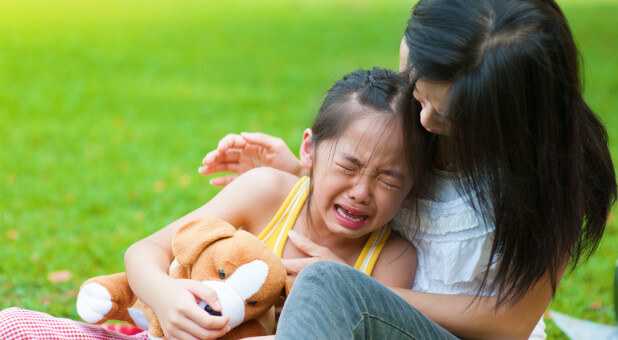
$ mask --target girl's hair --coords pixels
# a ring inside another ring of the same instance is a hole
[[[401,118],[401,111],[399,105],[399,100],[407,82],[405,78],[390,70],[375,67],[370,70],[359,69],[344,76],[341,80],[337,81],[327,93],[312,126],[313,137],[312,142],[315,148],[321,141],[338,137],[352,120],[369,113],[378,113]]]
[[[554,0],[420,0],[413,9],[405,35],[410,52],[408,62],[412,82],[422,79],[435,82],[452,83],[445,110],[452,127],[451,136],[446,139],[424,132],[422,143],[408,147],[421,147],[435,155],[439,143],[454,168],[460,171],[460,190],[477,193],[478,201],[475,207],[487,221],[496,225],[490,259],[498,260],[496,279],[488,288],[497,291],[497,307],[504,303],[517,301],[544,276],[548,275],[554,292],[562,269],[569,257],[573,269],[581,259],[586,260],[599,244],[611,206],[616,198],[616,179],[607,144],[607,133],[601,122],[582,98],[578,69],[579,55],[564,15]],[[411,88],[406,95],[404,128],[418,128],[420,104],[411,96]],[[487,271],[478,293],[489,284]],[[427,170],[431,168],[431,159],[425,159],[423,167]]]
[[[312,126],[312,143],[315,150],[322,141],[339,137],[350,123],[359,118],[369,114],[376,114],[383,115],[390,123],[394,118],[402,122],[401,97],[407,85],[407,80],[400,75],[390,70],[375,67],[370,70],[359,69],[344,76],[341,80],[337,81],[327,93]],[[412,163],[416,163],[412,158],[413,153],[404,150],[407,160],[408,169],[411,169]],[[404,139],[410,135],[409,131],[404,131]]]
[[[312,126],[312,144],[315,151],[321,142],[339,138],[348,125],[355,120],[370,114],[376,114],[384,117],[385,121],[382,122],[382,129],[396,120],[403,122],[401,103],[401,98],[407,87],[407,79],[390,70],[375,67],[370,70],[359,69],[344,76],[341,80],[337,81],[327,93]],[[413,143],[405,139],[412,138],[411,132],[403,129],[404,147],[403,154],[406,158],[406,165],[409,173],[417,172],[416,166],[421,163],[414,160],[415,154],[406,148]],[[313,183],[308,196],[308,206],[311,210],[311,204],[313,189]]]

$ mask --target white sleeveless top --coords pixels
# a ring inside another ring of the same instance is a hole
[[[497,269],[495,262],[487,269],[494,235],[494,226],[489,219],[485,219],[472,208],[476,200],[476,193],[461,195],[456,191],[456,179],[453,174],[437,171],[433,188],[435,188],[434,197],[420,200],[418,220],[421,224],[417,231],[413,226],[417,225],[416,217],[410,208],[402,207],[391,223],[391,227],[415,246],[418,258],[418,267],[412,289],[417,291],[442,294],[476,295],[486,271],[489,270],[487,286],[491,286]],[[528,339],[546,339],[545,326],[542,318]],[[480,295],[492,295],[496,292],[485,289]]]

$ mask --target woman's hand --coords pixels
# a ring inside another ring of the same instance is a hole
[[[199,301],[203,300],[216,311],[221,311],[221,306],[217,295],[213,290],[197,281],[186,279],[169,279],[160,288],[161,293],[157,301],[153,301],[152,306],[157,316],[162,329],[167,339],[212,339],[220,337],[229,332],[230,328],[227,324],[229,320],[229,316],[212,316],[198,306]]]
[[[301,270],[310,264],[319,261],[324,260],[346,264],[345,261],[334,253],[328,248],[317,244],[298,232],[291,230],[288,234],[288,238],[296,248],[309,256],[310,257],[291,259],[281,259],[287,271],[289,277],[294,281],[295,278]]]
[[[299,176],[303,175],[305,170],[301,165],[299,161],[281,138],[277,138],[263,133],[243,133],[239,134],[229,134],[219,141],[217,149],[210,152],[206,155],[202,162],[205,165],[199,168],[199,172],[204,175],[214,174],[224,172],[232,172],[233,174],[218,177],[211,180],[211,184],[218,186],[224,186],[228,184],[239,175],[250,169],[263,166],[271,167],[291,173]]]

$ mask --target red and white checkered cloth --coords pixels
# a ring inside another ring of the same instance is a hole
[[[64,318],[59,318],[43,313],[35,311],[25,310],[16,307],[12,307],[0,311],[0,339],[5,340],[74,339],[103,340],[147,340],[148,336],[146,331],[133,335],[127,335],[108,329],[102,327]]]

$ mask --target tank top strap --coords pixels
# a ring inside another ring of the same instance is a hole
[[[309,192],[310,184],[310,177],[304,176],[297,182],[281,206],[276,214],[270,222],[257,237],[268,246],[281,258],[284,246],[287,240],[288,233],[292,228],[297,218],[300,211],[304,205]]]
[[[354,267],[370,276],[379,256],[391,232],[390,226],[386,225],[372,232],[365,244],[354,266]]]

